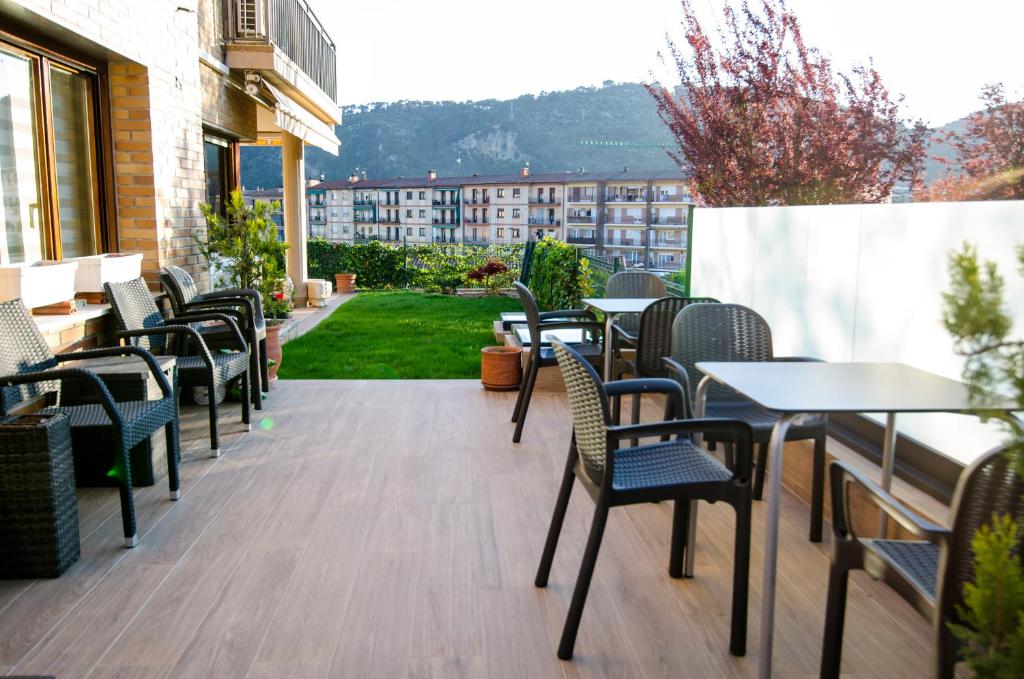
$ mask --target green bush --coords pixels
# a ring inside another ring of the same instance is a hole
[[[580,308],[581,299],[594,293],[592,275],[587,259],[577,256],[576,247],[554,239],[543,239],[536,244],[531,262],[530,288],[536,299],[541,311]]]
[[[411,272],[411,286],[434,292],[449,292],[460,286],[484,287],[483,283],[471,281],[466,276],[469,272],[486,264],[490,261],[499,261],[509,269],[509,281],[519,278],[524,246],[516,244],[484,246],[444,245],[432,244],[408,247],[408,261]]]
[[[322,278],[332,281],[337,273],[356,273],[356,284],[359,288],[373,289],[404,288],[410,283],[411,273],[407,267],[405,253],[401,248],[390,246],[378,241],[357,244],[337,243],[321,239],[310,239],[307,248],[307,261],[310,278]]]

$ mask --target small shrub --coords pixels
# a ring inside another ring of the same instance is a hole
[[[593,293],[593,282],[589,262],[584,257],[578,257],[576,250],[572,245],[553,239],[543,239],[536,244],[531,265],[530,288],[535,297],[539,307],[543,311],[578,308],[581,304],[581,299]]]
[[[507,286],[509,269],[504,263],[496,260],[490,260],[485,264],[474,269],[465,275],[468,281],[482,284],[487,288],[488,294],[497,295],[503,287]]]

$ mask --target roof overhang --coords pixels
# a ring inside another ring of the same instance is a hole
[[[256,98],[262,105],[257,110],[257,127],[260,143],[269,144],[280,143],[280,133],[287,133],[299,138],[306,144],[314,146],[334,155],[338,155],[340,142],[334,131],[334,127],[322,121],[274,86],[264,80],[261,84],[261,92]]]

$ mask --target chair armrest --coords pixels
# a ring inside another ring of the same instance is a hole
[[[613,397],[636,394],[656,393],[665,395],[669,397],[670,411],[670,416],[682,418],[685,413],[685,401],[681,386],[673,380],[662,378],[636,378],[638,379],[617,380],[603,384],[606,396]]]
[[[635,439],[676,435],[677,437],[694,436],[700,434],[719,434],[732,439],[735,443],[735,464],[733,470],[734,476],[738,478],[749,478],[752,464],[752,453],[753,431],[748,423],[738,420],[715,418],[670,420],[658,422],[607,427],[607,435],[610,449],[614,449],[617,442],[623,439]]]
[[[129,339],[137,337],[144,337],[154,335],[187,335],[196,341],[200,354],[210,371],[214,368],[213,360],[208,348],[198,331],[187,325],[165,325],[160,327],[137,330],[126,330],[115,332],[115,339]]]
[[[691,402],[691,396],[692,392],[687,371],[679,362],[669,357],[663,357],[662,361],[672,379],[679,383],[682,388],[684,393],[685,403],[684,417],[693,417],[693,405]]]
[[[45,381],[79,378],[91,382],[98,391],[102,407],[119,433],[124,429],[124,420],[116,403],[106,385],[96,373],[85,369],[77,368],[68,368],[66,369],[57,369],[0,377],[0,386],[16,386]]]
[[[257,309],[258,305],[250,298],[246,297],[221,297],[216,299],[206,300],[195,300],[183,306],[182,313],[191,313],[195,310],[202,310],[244,307],[247,315],[246,317],[252,321],[259,317],[257,314]]]
[[[140,357],[146,362],[164,397],[166,398],[172,396],[172,389],[164,374],[152,353],[140,347],[128,345],[122,346],[56,354],[55,357],[58,362],[113,356],[135,355]]]
[[[538,325],[541,332],[553,330],[572,329],[588,329],[603,333],[604,327],[602,323],[594,321],[567,321],[563,322],[543,322]]]
[[[227,313],[222,312],[198,314],[188,313],[176,316],[173,321],[183,321],[189,323],[207,321],[220,321],[225,323],[231,330],[240,351],[247,351],[247,345],[243,336],[234,320]]]
[[[574,309],[572,310],[559,310],[544,312],[538,314],[540,320],[558,320],[570,318],[585,318],[589,320],[595,320],[596,318],[590,310],[582,309]]]
[[[257,302],[261,301],[260,294],[256,289],[231,288],[226,288],[204,293],[198,294],[193,298],[192,302],[213,300],[226,297],[247,297]]]
[[[839,537],[856,536],[850,521],[851,514],[849,506],[850,495],[849,488],[853,485],[859,486],[865,492],[868,499],[882,511],[915,537],[940,545],[948,538],[949,530],[925,519],[912,511],[886,491],[854,469],[840,461],[833,461],[829,468],[832,503],[832,521],[834,533]]]

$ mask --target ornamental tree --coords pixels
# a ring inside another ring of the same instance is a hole
[[[727,4],[717,48],[694,13],[692,0],[682,0],[684,38],[681,44],[668,37],[668,49],[680,83],[675,89],[657,82],[644,85],[656,102],[658,113],[675,138],[678,149],[669,155],[692,174],[692,187],[702,202],[712,206],[788,205],[883,201],[898,181],[917,185],[923,166],[926,127],[919,121],[907,125],[899,120],[899,99],[893,100],[874,67],[857,66],[848,74],[835,72],[829,59],[804,41],[797,18],[781,0],[762,0],[757,13],[743,0],[737,9]]]

